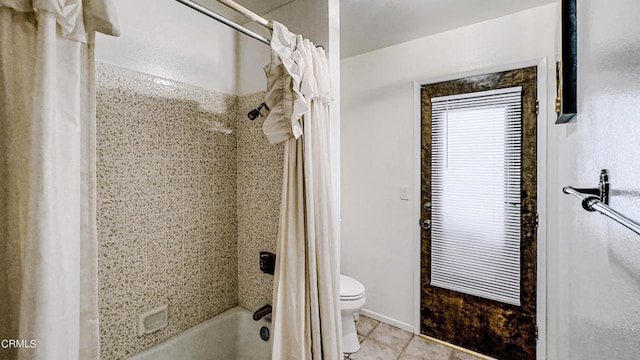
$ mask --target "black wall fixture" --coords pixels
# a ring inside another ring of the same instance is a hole
[[[275,267],[276,255],[273,253],[264,251],[260,251],[260,270],[264,273],[271,275],[274,275]]]
[[[577,0],[562,0],[562,13],[561,17],[562,23],[562,60],[557,65],[556,71],[557,85],[556,112],[558,117],[555,124],[562,124],[571,121],[575,116],[577,112],[577,21],[576,4]]]

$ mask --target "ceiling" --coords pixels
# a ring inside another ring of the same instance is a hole
[[[558,0],[340,0],[341,57],[343,58],[363,53],[445,31],[510,14],[543,5],[556,2]],[[296,0],[235,0],[238,3],[260,15],[267,14]],[[239,24],[246,24],[249,20],[215,0],[195,0],[199,3]],[[319,1],[317,0],[297,0],[298,1]]]

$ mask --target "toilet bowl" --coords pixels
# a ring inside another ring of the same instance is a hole
[[[360,346],[356,330],[354,316],[365,304],[365,287],[358,281],[345,275],[340,275],[340,304],[342,324],[343,342],[343,352],[348,353],[358,352]]]

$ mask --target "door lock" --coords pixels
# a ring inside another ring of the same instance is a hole
[[[420,224],[423,230],[430,230],[431,228],[431,220],[427,220],[429,219],[420,222],[422,223]]]

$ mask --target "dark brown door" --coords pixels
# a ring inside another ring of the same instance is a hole
[[[518,86],[523,87],[522,104],[521,199],[521,222],[520,263],[521,271],[520,306],[512,305],[429,285],[431,281],[431,245],[430,230],[422,230],[421,293],[421,333],[465,348],[503,360],[524,359],[535,359],[536,347],[536,129],[537,67],[526,68],[426,85],[421,88],[422,105],[421,184],[423,204],[431,203],[432,199],[431,189],[432,137],[431,98]],[[422,206],[422,220],[431,219],[430,206]]]

